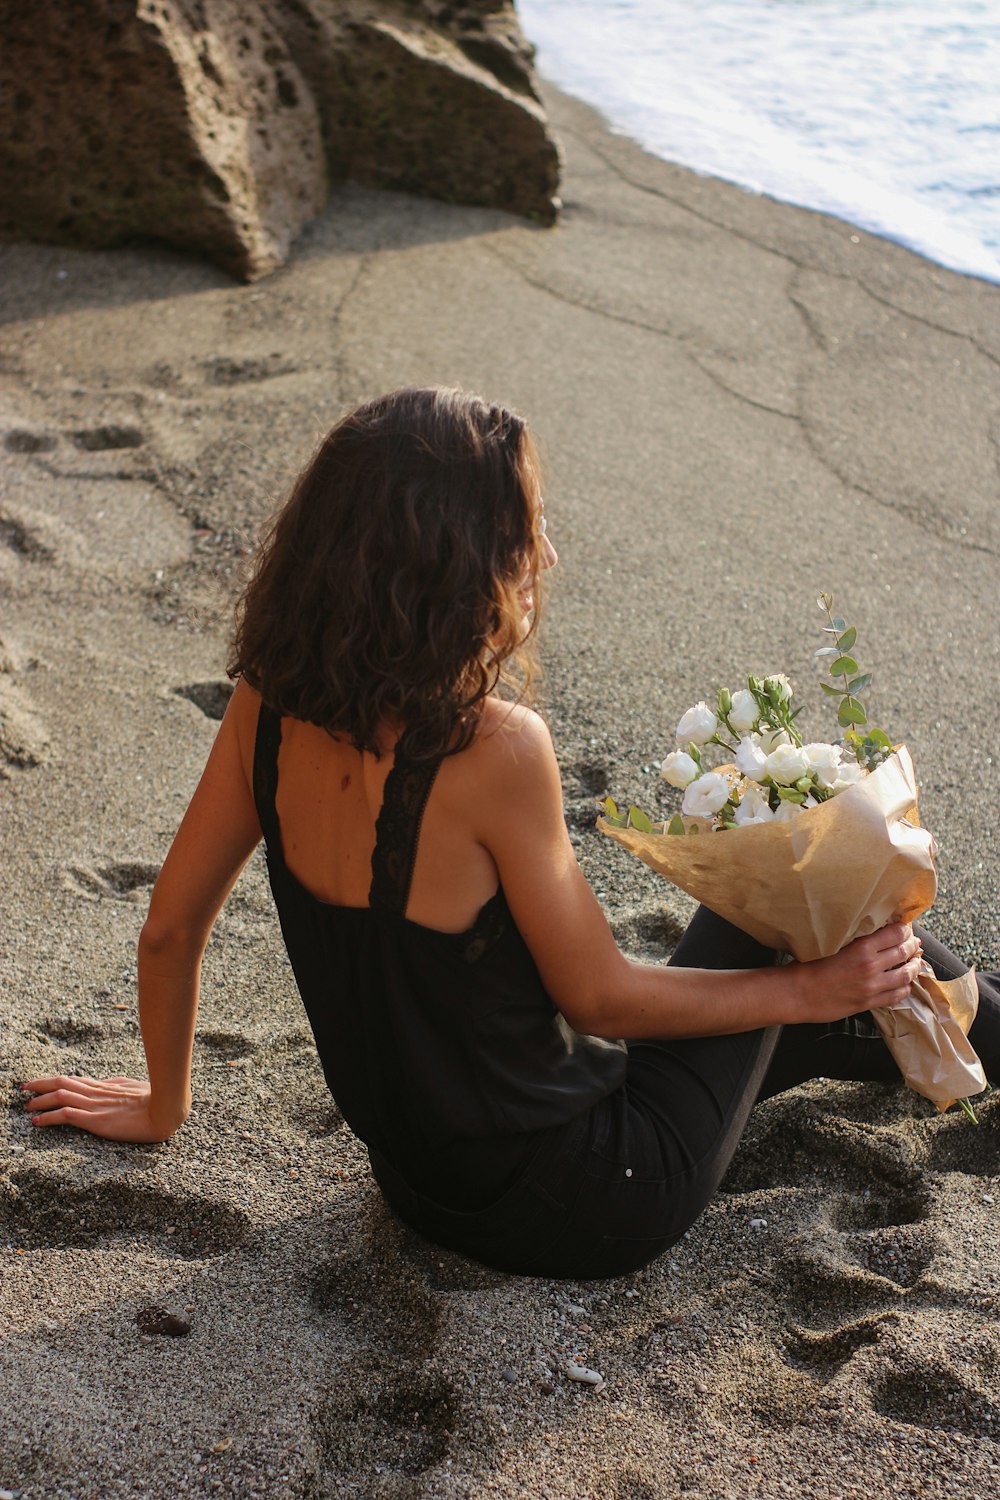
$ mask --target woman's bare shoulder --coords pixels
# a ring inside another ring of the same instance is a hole
[[[224,717],[224,726],[234,735],[239,748],[239,753],[248,784],[252,784],[253,759],[258,718],[261,701],[260,694],[241,676],[237,681]]]
[[[554,752],[548,727],[537,711],[523,704],[489,699],[484,707],[483,719],[473,746],[480,763],[500,775],[554,760]]]

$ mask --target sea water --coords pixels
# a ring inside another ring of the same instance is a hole
[[[538,70],[559,86],[598,107],[616,127],[659,156],[787,201],[827,212],[903,244],[954,270],[1000,282],[1000,0],[516,0],[524,29],[538,48]]]

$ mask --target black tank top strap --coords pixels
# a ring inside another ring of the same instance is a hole
[[[369,907],[405,916],[413,873],[422,819],[442,759],[414,762],[398,755],[386,780],[382,805],[376,824],[376,840],[371,862],[372,877],[369,895]]]
[[[280,828],[276,808],[276,796],[278,781],[278,754],[281,741],[282,727],[281,715],[262,701],[260,705],[256,732],[253,765],[253,795],[258,817],[268,850],[272,857],[283,858]]]

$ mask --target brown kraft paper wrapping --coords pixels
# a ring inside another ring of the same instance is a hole
[[[686,892],[764,944],[804,962],[833,955],[849,942],[893,922],[912,922],[932,905],[936,892],[934,837],[918,824],[914,772],[909,752],[902,746],[865,779],[791,821],[679,836],[615,828],[599,817],[598,828]],[[927,965],[904,1003],[872,1013],[908,1085],[943,1109],[986,1088],[985,1074],[967,1035],[979,1007],[974,969],[950,982],[937,981]]]

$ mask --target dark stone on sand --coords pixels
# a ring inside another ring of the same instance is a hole
[[[156,1305],[140,1309],[136,1314],[135,1322],[142,1333],[146,1334],[179,1337],[187,1336],[191,1330],[190,1320]]]

